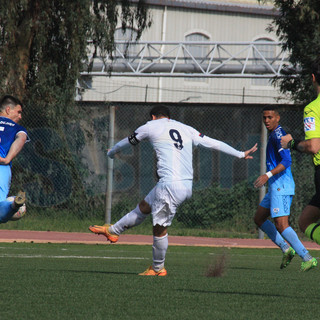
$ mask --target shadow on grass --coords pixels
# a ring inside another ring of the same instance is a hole
[[[177,291],[181,291],[185,292],[187,291],[191,293],[195,293],[214,294],[233,295],[239,295],[244,296],[242,295],[251,296],[272,297],[277,297],[292,298],[296,298],[296,297],[288,295],[276,294],[258,293],[240,292],[221,291],[203,290],[197,290],[193,289],[189,290],[181,289],[177,289]]]
[[[229,270],[261,270],[260,268],[252,267],[228,267]]]
[[[39,272],[57,272],[75,273],[94,274],[102,274],[121,275],[138,275],[138,273],[130,272],[124,272],[106,271],[98,271],[80,270],[69,270],[71,269],[66,270],[60,269],[61,270],[53,269],[40,269]]]

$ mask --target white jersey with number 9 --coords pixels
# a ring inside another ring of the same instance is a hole
[[[223,142],[204,135],[192,127],[171,119],[165,118],[153,120],[141,126],[130,136],[121,140],[108,152],[108,156],[113,159],[115,155],[128,145],[136,145],[142,140],[146,139],[150,141],[157,155],[157,172],[161,182],[189,180],[193,180],[192,153],[192,146],[202,146],[206,148],[217,150],[239,158],[245,158],[245,152],[239,151]]]
[[[198,131],[193,128],[182,123],[171,119],[163,118],[161,119],[153,120],[148,122],[144,125],[135,130],[135,137],[138,141],[146,139],[150,141],[156,153],[157,159],[157,171],[160,181],[168,181],[193,180],[192,152],[192,146],[198,144],[197,139],[200,135]]]

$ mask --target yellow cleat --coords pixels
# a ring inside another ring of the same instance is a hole
[[[166,276],[167,274],[167,272],[165,268],[163,268],[159,271],[158,272],[153,269],[151,265],[148,269],[141,273],[139,273],[139,275],[144,276]]]
[[[105,236],[111,243],[115,243],[118,241],[119,237],[119,235],[113,234],[109,231],[109,228],[113,225],[109,224],[106,224],[102,226],[94,225],[90,226],[89,229],[92,232],[99,235],[101,234]]]

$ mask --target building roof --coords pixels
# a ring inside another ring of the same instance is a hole
[[[244,13],[273,16],[279,15],[277,11],[272,5],[268,4],[258,4],[258,0],[228,0],[224,1],[222,0],[218,1],[212,0],[145,0],[147,4],[151,5],[160,6],[177,7],[181,8],[190,9],[206,10],[224,12]]]

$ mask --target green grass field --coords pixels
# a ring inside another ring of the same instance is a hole
[[[320,299],[320,270],[315,269],[305,273],[300,273],[300,258],[296,257],[287,269],[280,271],[281,251],[274,249],[237,249],[169,246],[166,264],[168,277],[141,277],[136,274],[143,271],[150,265],[152,255],[151,246],[118,245],[83,245],[16,243],[5,244],[1,242],[0,249],[1,286],[0,319],[8,320],[13,319],[131,319],[193,319],[243,320],[276,319],[317,319]],[[208,266],[216,263],[223,254],[226,258],[226,267],[223,277],[205,277]],[[313,254],[317,257],[318,252],[314,250]]]

